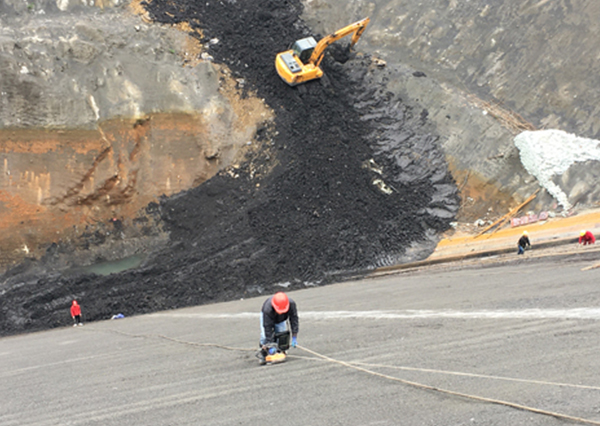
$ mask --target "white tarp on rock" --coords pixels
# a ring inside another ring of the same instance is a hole
[[[519,149],[521,161],[525,169],[539,181],[540,185],[546,189],[557,201],[563,208],[568,209],[572,207],[569,202],[567,194],[551,180],[556,175],[561,175],[567,171],[571,165],[577,162],[582,162],[590,160],[600,160],[600,140],[583,138],[560,130],[551,129],[536,131],[524,131],[514,138],[515,146]]]

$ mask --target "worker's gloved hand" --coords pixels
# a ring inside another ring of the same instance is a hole
[[[294,348],[298,347],[297,346],[297,338],[298,337],[294,336],[293,335],[292,340],[291,346]]]
[[[278,350],[274,347],[270,347],[268,350],[268,352],[270,355],[274,355],[277,351]]]

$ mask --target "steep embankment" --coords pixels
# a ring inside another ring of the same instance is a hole
[[[114,260],[156,245],[156,238],[162,234],[160,224],[140,210],[163,195],[168,196],[198,185],[222,169],[236,163],[246,150],[256,149],[251,143],[257,128],[270,120],[272,112],[256,97],[239,98],[232,87],[236,82],[225,79],[214,64],[199,60],[201,47],[196,39],[173,27],[147,23],[128,11],[127,7],[102,10],[87,7],[77,9],[75,1],[59,3],[68,10],[61,12],[52,2],[31,4],[31,11],[21,2],[4,2],[0,20],[0,239],[0,272],[27,258],[40,258],[53,241],[63,248],[69,243],[79,249],[77,261],[66,259],[64,263],[82,265],[102,259]]]
[[[415,99],[429,111],[429,120],[434,123],[441,136],[440,142],[460,191],[462,201],[458,221],[472,223],[477,219],[500,216],[526,199],[541,186],[521,164],[522,152],[515,146],[514,137],[523,130],[550,129],[565,131],[575,136],[600,139],[599,90],[600,46],[596,41],[600,32],[600,3],[594,0],[565,1],[511,0],[492,2],[486,0],[454,1],[443,0],[421,1],[388,0],[366,1],[325,0],[309,2],[303,17],[313,29],[335,28],[339,21],[369,15],[375,24],[361,41],[361,48],[387,61],[388,67],[394,68],[388,89],[407,99]],[[595,183],[600,172],[600,161],[572,162],[566,171],[554,174],[553,180],[576,209],[597,206],[600,199]],[[533,211],[561,209],[556,200],[543,189],[526,208]],[[551,143],[542,143],[541,149],[551,156]],[[579,151],[579,144],[571,137],[572,151]],[[420,72],[422,78],[414,79],[414,71]]]
[[[142,268],[105,277],[28,274],[27,270],[14,271],[5,280],[0,320],[4,334],[65,324],[65,310],[71,298],[79,298],[88,320],[107,318],[118,311],[128,315],[272,292],[276,289],[328,283],[333,275],[366,270],[375,266],[426,256],[433,249],[438,234],[447,228],[458,208],[456,191],[425,110],[414,110],[385,88],[388,73],[373,64],[370,57],[361,53],[349,55],[340,45],[332,47],[323,64],[328,78],[294,89],[279,81],[273,66],[273,57],[291,41],[311,34],[300,19],[302,7],[299,1],[257,0],[241,2],[199,2],[191,1],[153,1],[147,7],[153,20],[167,24],[188,23],[215,61],[229,66],[244,90],[255,91],[276,114],[274,123],[259,129],[256,140],[266,149],[248,155],[240,167],[223,171],[202,185],[151,205],[149,211],[163,223],[171,238],[166,248],[150,254],[150,258]],[[52,263],[52,253],[43,262]]]

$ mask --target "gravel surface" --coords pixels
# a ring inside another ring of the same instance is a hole
[[[1,372],[0,419],[1,424],[40,425],[114,425],[131,424],[156,425],[254,425],[266,420],[291,425],[481,425],[554,426],[575,424],[550,416],[423,389],[320,360],[301,349],[291,350],[288,363],[260,368],[254,355],[259,334],[258,312],[265,296],[95,323],[0,339]],[[299,306],[300,326],[298,344],[315,352],[393,377],[456,392],[514,403],[599,422],[598,381],[600,332],[599,289],[600,270],[581,271],[590,263],[578,257],[454,271],[425,271],[300,290],[290,293]]]

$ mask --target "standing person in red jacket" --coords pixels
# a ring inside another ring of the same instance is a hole
[[[74,321],[73,327],[74,326],[75,327],[79,325],[80,326],[84,325],[83,324],[81,320],[81,308],[77,301],[73,300],[70,310],[71,315]]]
[[[580,232],[579,243],[585,245],[589,244],[594,244],[595,242],[595,238],[593,234],[589,231],[583,230]]]

